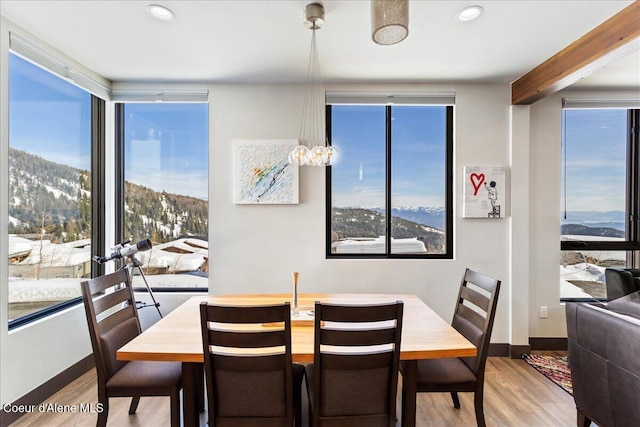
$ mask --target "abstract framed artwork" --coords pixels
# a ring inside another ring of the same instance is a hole
[[[505,167],[494,167],[468,166],[464,168],[463,213],[463,218],[504,218],[506,206],[506,172]]]
[[[299,178],[298,166],[288,163],[288,153],[298,144],[298,140],[235,140],[234,145],[234,191],[236,204],[298,204]]]

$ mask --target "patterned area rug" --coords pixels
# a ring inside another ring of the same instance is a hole
[[[524,354],[523,358],[527,363],[570,394],[572,394],[572,386],[571,375],[566,356],[551,356],[531,354]]]

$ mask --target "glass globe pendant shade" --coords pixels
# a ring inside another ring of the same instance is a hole
[[[327,163],[327,159],[325,147],[318,145],[309,150],[308,155],[308,164],[312,166],[323,166]]]
[[[325,146],[325,157],[326,161],[325,164],[327,165],[331,165],[336,163],[338,156],[338,151],[336,147],[334,146]]]
[[[297,145],[288,155],[288,162],[291,164],[300,165],[300,166],[308,164],[307,161],[309,150],[306,145]]]
[[[337,157],[338,152],[336,148],[332,146],[325,146],[317,145],[308,151],[306,159],[306,164],[312,166],[328,166],[334,164]]]
[[[408,27],[409,7],[408,0],[371,0],[372,39],[376,43],[382,45],[390,45],[398,43],[405,39],[408,35]]]

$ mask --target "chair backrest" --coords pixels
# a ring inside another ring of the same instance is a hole
[[[315,309],[314,356],[312,404],[314,427],[325,425],[346,425],[395,426],[397,385],[402,325],[403,307],[402,300],[394,303],[375,305],[338,305],[316,302]]]
[[[258,306],[224,306],[201,303],[200,308],[205,374],[209,406],[209,425],[213,427],[219,422],[232,421],[233,425],[262,426],[292,426],[294,420],[291,343],[291,315],[289,302],[278,305]]]
[[[452,326],[477,347],[477,357],[463,358],[463,360],[475,374],[478,381],[482,381],[484,376],[484,369],[489,348],[490,338],[493,326],[501,281],[489,277],[466,268],[461,282],[456,305],[452,322]]]
[[[126,362],[116,360],[116,351],[125,344],[141,333],[140,325],[133,292],[130,281],[129,273],[124,269],[116,272],[89,280],[81,282],[81,287],[86,315],[95,359],[99,386],[103,387],[106,383]]]

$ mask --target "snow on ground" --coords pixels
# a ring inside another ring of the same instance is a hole
[[[599,266],[587,263],[580,263],[571,265],[560,266],[560,298],[593,298],[593,296],[587,293],[581,288],[571,283],[570,281],[591,282],[596,282],[602,284],[604,287],[605,279],[604,270],[605,272],[606,267]]]
[[[579,287],[565,280],[561,279],[560,288],[560,297],[563,298],[594,298],[585,292]]]
[[[208,277],[188,274],[166,274],[162,275],[144,275],[148,283],[151,288],[203,288],[208,289],[209,284],[208,281]],[[144,282],[140,276],[134,276],[133,281],[133,286],[136,288],[145,287]]]
[[[51,280],[23,280],[10,277],[8,284],[8,299],[9,303],[32,302],[51,301],[60,302],[81,296],[81,292],[79,284],[81,279],[63,279],[63,278]]]
[[[80,288],[80,282],[86,279],[70,279],[24,280],[9,277],[8,286],[8,297],[9,303],[44,302],[50,301],[55,302],[60,302],[82,296]],[[172,287],[189,288],[208,288],[208,277],[204,277],[187,274],[167,275],[145,275],[150,287],[154,288],[168,288]],[[145,288],[144,282],[140,276],[134,276],[133,282],[133,286],[137,288]]]
[[[604,271],[606,267],[599,266],[587,263],[579,263],[577,264],[569,265],[560,267],[560,275],[563,280],[569,280],[592,281],[604,283],[605,279]]]

